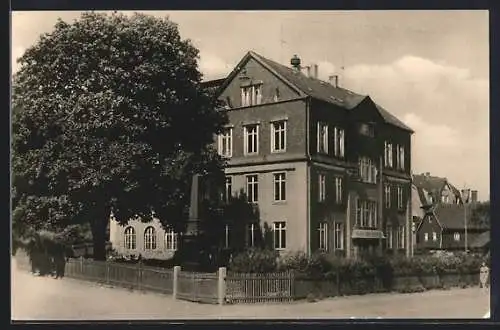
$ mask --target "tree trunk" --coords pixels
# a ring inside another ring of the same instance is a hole
[[[93,242],[93,256],[94,260],[102,261],[106,261],[106,237],[107,217],[100,217],[91,222],[91,227]]]

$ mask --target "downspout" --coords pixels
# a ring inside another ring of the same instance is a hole
[[[412,228],[410,222],[410,198],[407,198],[406,213],[406,233],[405,238],[406,242],[405,247],[406,245],[406,256],[409,257],[413,255],[412,246],[410,239],[412,234],[411,229],[412,231]]]
[[[383,216],[384,212],[383,211],[384,207],[383,198],[383,158],[381,155],[379,158],[379,189],[379,195],[378,216],[379,220],[378,222],[378,226],[381,231],[383,231],[382,226],[383,220]],[[383,240],[381,237],[379,240],[379,251],[381,255],[383,251]]]
[[[311,162],[310,143],[310,99],[309,97],[305,99],[305,109],[306,113],[305,128],[306,157],[306,195],[306,214],[307,212],[306,221],[307,232],[306,237],[306,254],[311,256],[311,248],[310,244],[311,240],[310,238],[311,234],[311,188],[311,170],[310,166]]]

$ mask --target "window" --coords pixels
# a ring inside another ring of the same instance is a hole
[[[258,85],[254,85],[241,87],[241,102],[242,106],[248,106],[257,105],[262,103],[262,85],[260,84]]]
[[[284,222],[274,222],[273,224],[274,238],[274,248],[277,249],[285,249],[286,247],[286,223]]]
[[[249,247],[254,247],[256,242],[256,237],[258,226],[257,224],[252,223],[247,226],[247,240],[246,240],[248,248]]]
[[[337,204],[341,204],[343,200],[343,181],[342,177],[336,177],[335,180],[335,189],[336,193],[335,196],[336,202]]]
[[[285,201],[286,199],[286,173],[276,173],[278,174],[274,174],[274,200],[277,201]]]
[[[400,249],[404,249],[405,247],[405,227],[404,225],[400,225],[398,228],[398,248]]]
[[[326,223],[320,223],[318,228],[319,240],[319,249],[325,251],[327,251],[328,247],[328,224]]]
[[[226,177],[225,180],[225,199],[228,203],[232,196],[232,177]]]
[[[361,157],[359,160],[359,174],[362,181],[369,183],[376,183],[376,168],[371,159],[366,157]]]
[[[226,128],[219,136],[218,142],[218,146],[219,154],[222,156],[227,157],[231,157],[232,155],[232,128]]]
[[[280,121],[276,122],[271,123],[271,151],[274,152],[284,152],[286,149],[286,121]]]
[[[278,102],[280,99],[280,92],[279,88],[276,88],[275,91],[273,98],[274,102]]]
[[[403,187],[399,186],[397,188],[397,198],[398,208],[401,209],[403,208]]]
[[[433,234],[433,241],[437,241],[437,233],[435,232],[431,233]]]
[[[391,225],[387,225],[386,228],[386,247],[389,249],[393,249],[393,230]]]
[[[454,234],[454,240],[456,241],[460,241],[460,233],[456,232]]]
[[[327,154],[328,152],[328,127],[327,123],[322,122],[318,122],[317,133],[317,149],[318,153],[323,153]]]
[[[344,227],[342,223],[339,223],[335,222],[334,225],[335,230],[334,243],[335,250],[343,250],[344,246]]]
[[[385,202],[386,209],[391,207],[391,188],[389,184],[386,184],[384,188]]]
[[[319,191],[319,195],[318,200],[321,202],[325,200],[326,194],[326,179],[324,174],[319,174],[318,179]]]
[[[388,167],[393,167],[393,151],[392,144],[386,141],[385,144],[384,163],[385,166]]]
[[[247,196],[248,202],[253,203],[259,202],[258,201],[258,176],[256,175],[249,175],[251,176],[247,176]]]
[[[252,124],[254,125],[249,125],[244,127],[244,136],[245,154],[257,154],[258,152],[259,130],[259,126],[256,124]]]
[[[426,243],[429,239],[429,234],[428,233],[424,233],[424,240]]]
[[[228,224],[227,223],[224,227],[224,246],[225,248],[229,248],[230,246],[230,228]]]
[[[334,130],[334,155],[337,157],[343,158],[344,157],[345,145],[345,131],[341,128],[335,127]]]
[[[396,150],[397,154],[397,168],[403,170],[405,169],[405,153],[404,146],[398,145]]]
[[[371,137],[374,137],[374,126],[368,123],[361,123],[359,126],[359,130],[360,134]]]
[[[178,237],[177,233],[175,233],[173,229],[170,229],[166,231],[165,236],[165,243],[166,249],[172,251],[176,251],[178,246]]]
[[[361,228],[374,228],[378,226],[377,211],[377,206],[375,201],[369,201],[357,200],[356,217],[356,224]]]
[[[131,250],[135,250],[136,248],[136,236],[135,229],[132,227],[130,226],[126,228],[124,232],[124,238],[125,248]]]
[[[155,250],[156,248],[156,233],[154,227],[149,226],[149,227],[146,228],[144,234],[144,249],[147,250]]]

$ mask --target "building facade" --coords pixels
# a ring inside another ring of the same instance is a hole
[[[230,196],[242,193],[258,210],[260,227],[271,228],[274,248],[284,252],[302,251],[309,254],[319,250],[345,257],[354,257],[385,252],[411,254],[411,140],[412,130],[371,99],[340,87],[336,78],[327,83],[316,78],[317,67],[305,74],[297,57],[293,58],[290,67],[271,61],[254,52],[248,52],[219,88],[218,94],[221,101],[225,102],[229,123],[216,142],[219,153],[227,159],[226,182]],[[227,241],[241,241],[245,237],[234,237],[228,223],[226,229]],[[252,239],[245,238],[246,245],[253,246]]]
[[[488,229],[471,221],[472,214],[478,203],[478,196],[477,191],[459,190],[445,178],[431,176],[429,172],[422,174],[413,176],[413,182],[415,195],[413,197],[415,203],[419,203],[420,213],[416,219],[417,223],[415,237],[416,249],[420,251],[447,250],[447,251],[472,249],[478,244],[474,243],[480,239]]]

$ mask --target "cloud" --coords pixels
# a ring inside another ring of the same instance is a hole
[[[199,70],[203,73],[206,80],[218,78],[221,78],[229,74],[233,67],[233,66],[225,61],[221,58],[211,53],[201,51],[200,54],[199,66]]]
[[[366,64],[358,64],[346,67],[343,71],[335,70],[335,65],[328,62],[320,62],[319,75],[323,80],[334,71],[340,75],[340,85],[356,92],[368,95],[375,101],[391,112],[415,131],[412,141],[412,166],[415,173],[430,172],[436,175],[447,177],[456,184],[461,186],[465,182],[479,190],[484,198],[488,198],[489,194],[489,80],[475,77],[473,72],[467,69],[411,55],[407,55],[396,59],[392,62],[380,65]]]
[[[457,130],[447,125],[441,124],[435,124],[431,122],[427,122],[417,115],[413,113],[408,113],[402,118],[402,121],[414,130],[417,134],[416,136],[423,138],[418,138],[418,142],[427,148],[427,147],[450,148],[456,147],[460,145],[460,136]]]

